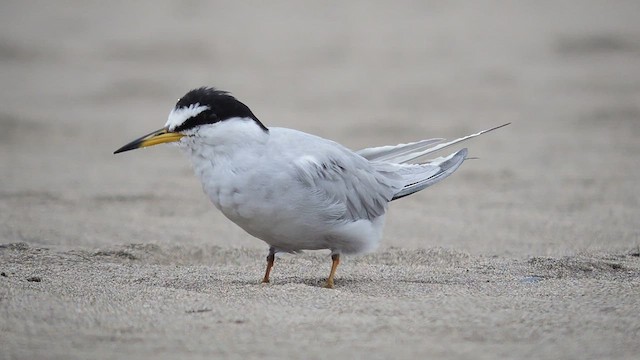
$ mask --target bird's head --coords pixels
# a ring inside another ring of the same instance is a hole
[[[209,87],[203,87],[190,91],[177,101],[175,106],[171,111],[164,127],[139,138],[125,145],[114,152],[114,154],[135,149],[157,145],[163,143],[180,142],[187,146],[192,144],[216,142],[222,136],[228,135],[235,130],[240,130],[247,126],[268,133],[268,129],[262,124],[246,105],[239,101],[228,92]],[[228,125],[222,131],[223,124]]]

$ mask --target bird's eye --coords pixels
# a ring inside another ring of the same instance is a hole
[[[218,121],[218,119],[217,115],[213,110],[209,109],[205,110],[201,113],[206,119],[208,119],[210,123]]]

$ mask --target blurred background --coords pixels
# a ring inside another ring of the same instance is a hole
[[[113,156],[112,151],[131,140],[162,126],[177,99],[192,88],[209,84],[230,91],[249,106],[265,125],[290,127],[329,138],[354,149],[438,137],[454,138],[510,121],[513,125],[464,144],[478,160],[468,161],[454,176],[426,191],[392,204],[382,247],[426,248],[443,247],[482,254],[516,256],[574,253],[589,250],[626,251],[639,246],[640,189],[640,1],[530,1],[508,2],[392,1],[263,2],[162,0],[158,1],[3,1],[0,5],[0,189],[0,243],[27,242],[52,247],[96,247],[133,243],[181,244],[185,246],[266,247],[229,222],[210,205],[184,156],[177,149],[167,146]]]

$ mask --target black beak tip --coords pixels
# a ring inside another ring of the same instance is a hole
[[[123,146],[115,151],[114,151],[113,155],[128,151],[136,149],[140,146],[139,145],[137,142],[134,142]]]

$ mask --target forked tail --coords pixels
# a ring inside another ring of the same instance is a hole
[[[502,125],[488,129],[463,137],[448,142],[442,143],[445,139],[439,138],[423,140],[411,143],[377,147],[363,149],[355,152],[370,161],[376,161],[394,163],[399,164],[404,163],[464,141],[511,124],[507,123]]]
[[[398,199],[421,190],[443,180],[457,170],[467,157],[467,148],[461,150],[446,157],[440,157],[421,164],[406,164],[407,162],[494,130],[511,124],[507,123],[502,125],[485,130],[447,142],[440,138],[423,140],[411,143],[362,149],[356,153],[383,168],[384,164],[395,164],[401,167],[393,171],[401,176],[404,182],[403,186],[394,196],[392,200]]]

